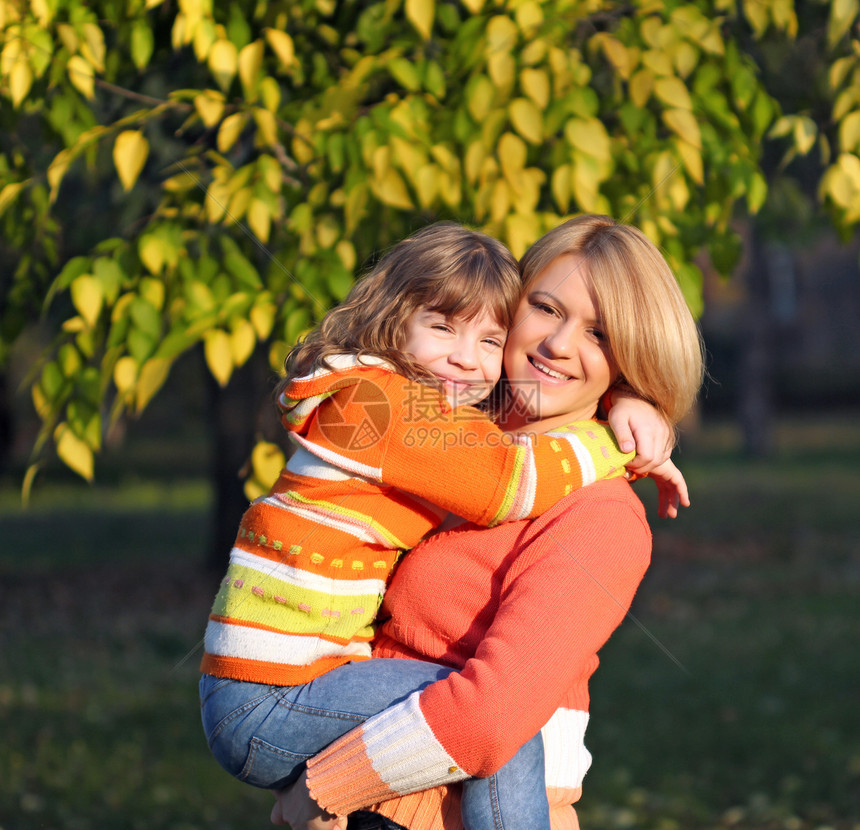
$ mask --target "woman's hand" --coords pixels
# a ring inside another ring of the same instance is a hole
[[[274,791],[276,802],[271,812],[270,819],[273,824],[279,826],[287,825],[293,830],[347,830],[347,816],[340,817],[330,814],[323,810],[311,796],[307,787],[307,773],[303,772],[300,778],[293,785]]]
[[[637,456],[627,465],[627,469],[641,475],[650,474],[669,459],[675,438],[673,429],[653,405],[622,389],[613,389],[612,394],[612,404],[608,416],[608,421],[623,452],[635,451]]]
[[[658,490],[658,515],[662,518],[677,518],[679,505],[690,507],[690,502],[686,482],[682,474],[672,461],[669,460],[652,469],[648,476],[656,482]]]

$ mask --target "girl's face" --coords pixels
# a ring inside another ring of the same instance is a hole
[[[482,313],[469,320],[462,317],[450,318],[439,312],[420,307],[409,318],[406,325],[406,341],[402,351],[409,353],[415,361],[442,381],[448,399],[452,406],[473,405],[485,399],[500,378],[506,331],[490,313]]]
[[[520,301],[504,352],[504,364],[512,395],[503,427],[509,429],[539,426],[544,431],[573,421],[594,418],[600,399],[617,377],[618,372],[591,293],[585,278],[586,263],[578,255],[564,254],[552,261],[533,281]]]

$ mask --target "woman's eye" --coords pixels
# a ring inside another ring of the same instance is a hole
[[[535,302],[533,305],[534,308],[546,314],[550,314],[551,315],[555,314],[555,309],[551,306],[545,303],[539,302]]]
[[[607,340],[606,334],[603,330],[599,329],[591,329],[590,331],[592,336],[597,340],[603,342]]]

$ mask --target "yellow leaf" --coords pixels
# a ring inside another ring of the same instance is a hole
[[[432,163],[423,165],[416,171],[413,178],[413,182],[418,198],[420,206],[425,209],[429,208],[439,194],[438,167]]]
[[[54,5],[46,0],[31,0],[30,4],[30,8],[34,16],[42,27],[47,27],[53,19],[56,12]]]
[[[195,56],[200,63],[207,62],[211,48],[218,39],[218,32],[214,21],[210,19],[200,19],[195,24],[188,20],[182,37],[186,43],[189,39],[189,35],[193,30],[193,35],[191,40]]]
[[[607,58],[622,78],[629,79],[633,67],[633,61],[631,53],[623,43],[610,35],[607,34],[601,37],[600,43]]]
[[[649,99],[653,90],[655,81],[654,73],[649,68],[643,68],[636,72],[632,77],[629,84],[629,91],[631,99],[634,105],[640,108],[645,106]]]
[[[269,442],[259,441],[252,451],[251,461],[254,477],[267,489],[271,488],[284,468],[286,461],[284,454],[278,446]]]
[[[102,308],[104,299],[101,284],[97,278],[91,275],[86,274],[78,277],[71,284],[70,291],[73,304],[75,308],[90,327],[94,327]]]
[[[510,212],[511,208],[511,191],[505,181],[500,179],[493,184],[490,206],[490,212],[491,220],[495,223],[502,222]]]
[[[262,40],[256,40],[243,47],[238,56],[238,71],[244,94],[247,99],[253,99],[256,95],[259,83],[264,51],[264,45]]]
[[[571,195],[571,170],[570,165],[566,164],[555,169],[552,174],[551,181],[551,189],[555,201],[558,208],[561,213],[566,213],[569,211]]]
[[[470,184],[475,184],[482,170],[486,157],[486,148],[481,140],[477,139],[472,141],[466,151],[464,162],[464,167],[467,180]]]
[[[667,126],[683,140],[697,149],[701,150],[701,137],[699,125],[693,113],[688,109],[674,109],[668,109],[663,112],[663,119]]]
[[[532,243],[540,236],[541,230],[538,217],[534,214],[523,215],[519,214],[512,214],[506,218],[505,223],[506,234],[508,246],[515,257],[520,258]]]
[[[482,123],[488,114],[493,103],[493,97],[495,90],[490,79],[482,75],[477,78],[470,83],[467,90],[467,100],[466,102],[469,113],[476,122]]]
[[[572,170],[571,183],[574,196],[579,207],[586,212],[597,212],[600,182],[599,170],[594,159],[578,152],[574,154],[575,163]]]
[[[277,126],[276,118],[272,112],[267,109],[256,107],[253,111],[253,117],[257,127],[257,135],[264,145],[271,146],[277,145],[278,141]]]
[[[113,374],[114,383],[118,391],[122,395],[129,391],[134,385],[137,379],[138,371],[138,367],[136,362],[131,356],[125,355],[118,360],[114,367]]]
[[[219,122],[223,114],[225,103],[224,95],[220,91],[212,90],[205,90],[193,98],[195,109],[206,127],[210,128]]]
[[[82,55],[98,72],[104,72],[105,44],[104,35],[100,27],[96,23],[87,22],[82,25],[84,40],[79,47]]]
[[[521,72],[520,79],[520,85],[524,93],[540,108],[545,109],[549,104],[551,88],[549,78],[545,70],[541,69],[526,68]]]
[[[420,168],[427,163],[427,155],[423,148],[398,136],[392,135],[389,140],[394,158],[398,166],[405,174],[411,178],[415,176]]]
[[[541,6],[536,2],[531,0],[517,5],[515,13],[516,21],[521,31],[528,37],[532,37],[544,22],[544,15]]]
[[[257,342],[257,338],[255,329],[253,325],[249,320],[239,319],[235,324],[233,329],[230,334],[230,343],[233,362],[236,367],[243,365],[248,359],[253,352]]]
[[[858,149],[858,145],[860,145],[860,111],[854,111],[845,117],[839,125],[839,143],[841,151],[846,152],[852,152]]]
[[[565,126],[565,136],[567,140],[574,148],[603,162],[611,161],[611,142],[605,127],[599,119],[593,118],[591,119],[571,119]]]
[[[700,185],[704,185],[704,172],[702,158],[700,149],[682,139],[681,141],[676,142],[676,148],[686,171],[696,184]]]
[[[263,106],[268,110],[273,113],[277,111],[280,105],[281,97],[281,89],[276,79],[270,76],[265,76],[260,83],[260,95]]]
[[[832,48],[850,29],[860,11],[860,2],[856,0],[835,0],[830,5],[830,17],[828,25],[828,42]]]
[[[527,147],[521,138],[507,131],[499,140],[497,151],[502,170],[505,176],[512,183],[525,166],[527,153]]]
[[[384,203],[393,207],[408,210],[412,209],[413,205],[402,177],[397,171],[389,167],[382,177],[373,179],[371,183],[371,189],[378,199]]]
[[[225,183],[215,181],[209,185],[206,193],[205,206],[207,219],[209,223],[214,224],[222,220],[225,215],[231,194],[229,186]]]
[[[269,488],[264,487],[254,476],[246,479],[243,487],[243,491],[248,501],[252,502],[262,496],[267,494]]]
[[[141,237],[138,244],[138,253],[145,267],[154,275],[158,275],[162,270],[168,254],[167,247],[163,240],[153,235],[149,234]]]
[[[807,154],[813,147],[817,136],[817,127],[814,121],[808,116],[798,116],[794,123],[793,134],[795,145],[799,153],[803,155]]]
[[[221,387],[225,386],[229,380],[233,370],[233,362],[231,344],[229,335],[224,330],[214,330],[206,334],[204,345],[204,355],[210,371]]]
[[[209,52],[208,65],[219,87],[226,93],[236,74],[238,66],[238,55],[236,47],[231,41],[224,39],[219,39],[212,46]]]
[[[57,154],[48,167],[47,176],[48,181],[51,188],[50,201],[53,202],[56,200],[61,182],[67,171],[71,161],[71,155],[68,149],[64,149]]]
[[[406,0],[405,5],[405,13],[408,20],[415,28],[424,40],[429,40],[431,35],[435,13],[435,4],[434,0]]]
[[[269,238],[271,226],[271,212],[266,203],[261,200],[256,198],[252,198],[249,203],[246,213],[246,219],[251,230],[261,242],[267,242]]]
[[[654,49],[643,53],[642,58],[643,65],[652,70],[656,76],[671,76],[673,73],[671,59],[666,52]]]
[[[128,130],[119,134],[116,139],[113,150],[113,158],[123,189],[128,192],[135,184],[145,164],[149,150],[149,143],[141,131]]]
[[[29,63],[25,62],[22,57],[14,65],[9,75],[8,81],[9,87],[9,91],[14,107],[17,108],[25,98],[31,87],[33,79],[33,73]]]
[[[94,73],[93,68],[85,59],[78,55],[74,55],[68,60],[67,69],[69,79],[73,86],[86,98],[90,100],[94,98]]]
[[[276,309],[272,302],[268,301],[264,302],[259,302],[253,306],[249,314],[249,318],[258,340],[265,340],[270,334],[274,324],[275,314]]]
[[[690,43],[685,41],[677,43],[673,51],[673,61],[679,75],[683,78],[688,77],[698,64],[699,60],[699,51]]]
[[[515,80],[516,63],[513,57],[507,53],[493,53],[488,58],[487,62],[489,75],[496,87],[505,90],[509,89]]]
[[[476,15],[481,11],[486,1],[487,0],[463,0],[463,4],[466,8],[471,14]]]
[[[5,211],[16,199],[27,183],[28,182],[13,182],[4,186],[0,191],[0,217]]]
[[[280,30],[268,28],[265,31],[265,38],[270,47],[275,53],[281,63],[283,68],[287,70],[292,69],[295,63],[295,50],[293,41],[290,35]]]
[[[353,243],[348,240],[342,239],[335,245],[335,250],[337,254],[344,266],[349,271],[354,271],[356,266],[357,258],[356,252]]]
[[[145,362],[141,368],[135,392],[135,408],[137,413],[141,413],[152,398],[163,385],[168,376],[173,361],[163,358],[151,358]]]
[[[241,134],[247,121],[247,114],[243,112],[238,112],[232,114],[225,118],[218,130],[217,141],[217,147],[220,153],[225,153],[231,149]]]
[[[93,452],[89,445],[75,435],[67,424],[63,423],[58,426],[54,434],[58,456],[68,467],[88,481],[92,481],[93,473]]]
[[[517,43],[519,36],[518,28],[515,22],[505,15],[496,15],[488,22],[486,30],[486,49],[485,53],[488,58],[500,53],[509,53]]]
[[[654,91],[656,95],[662,102],[670,107],[688,110],[692,110],[692,102],[686,85],[676,76],[657,78],[654,84]]]
[[[524,98],[517,98],[509,105],[509,113],[513,127],[522,137],[531,143],[537,145],[542,143],[544,136],[541,112],[532,100]]]

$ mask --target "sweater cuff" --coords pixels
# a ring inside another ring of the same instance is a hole
[[[370,719],[328,747],[308,762],[308,788],[313,798],[328,812],[341,815],[402,795],[462,780],[469,777],[443,748],[424,718],[419,705],[420,692],[414,692],[410,697]]]

